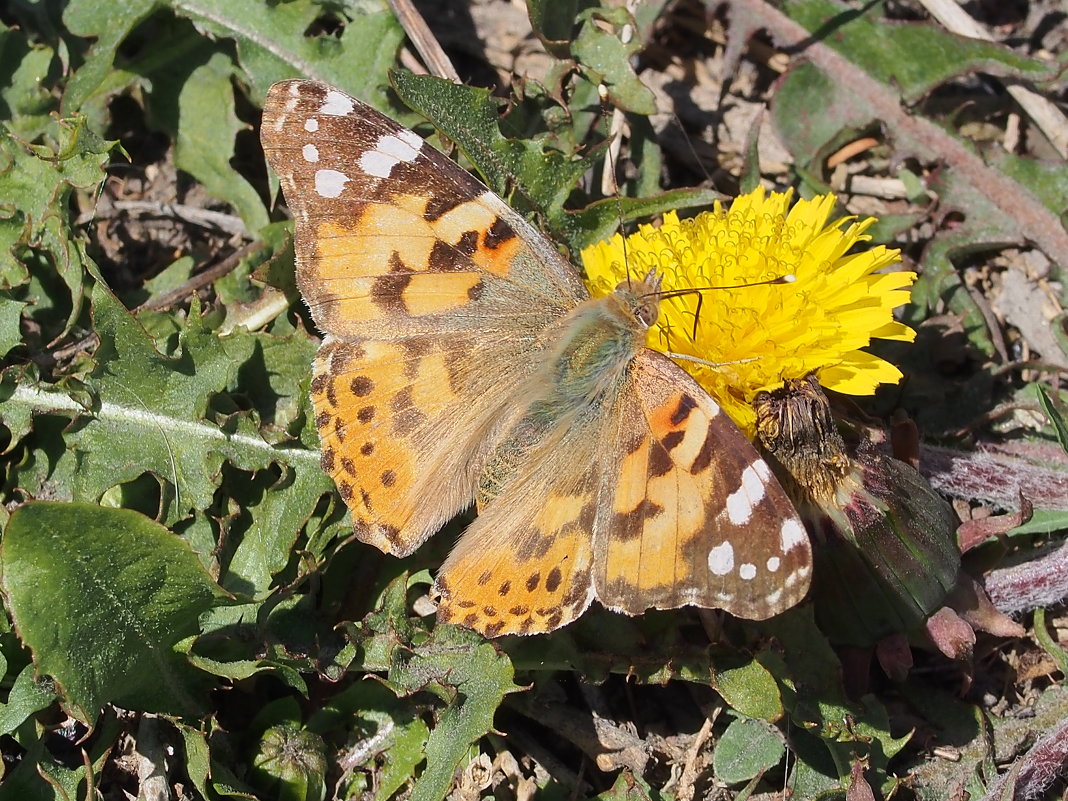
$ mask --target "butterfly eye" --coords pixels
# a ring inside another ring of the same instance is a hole
[[[638,300],[634,310],[634,316],[644,328],[648,328],[655,324],[659,316],[659,296],[653,295]]]

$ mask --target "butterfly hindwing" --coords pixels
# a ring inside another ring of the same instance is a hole
[[[595,595],[590,573],[593,557],[591,530],[593,523],[600,469],[596,458],[574,463],[566,470],[545,446],[493,501],[480,510],[479,516],[464,534],[440,569],[435,586],[439,619],[465,625],[490,635],[545,633],[573,621],[586,610]]]

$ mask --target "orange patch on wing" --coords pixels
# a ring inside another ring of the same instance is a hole
[[[462,542],[443,565],[436,586],[440,596],[438,614],[441,621],[461,624],[493,636],[513,633],[526,634],[550,631],[570,622],[585,610],[591,597],[590,571],[592,560],[588,522],[581,519],[590,499],[583,496],[551,496],[538,513],[533,527],[522,536],[509,538],[509,547],[491,548]]]
[[[389,553],[403,552],[408,548],[407,529],[419,502],[413,495],[419,455],[408,438],[431,408],[454,400],[441,353],[412,358],[401,344],[376,341],[350,344],[339,341],[327,341],[315,361],[311,395],[323,451],[323,468],[330,474],[353,515],[357,537]]]
[[[406,311],[413,316],[421,316],[431,314],[438,314],[463,307],[471,302],[481,286],[481,275],[475,272],[456,272],[452,273],[419,273],[412,275],[400,296]]]
[[[644,437],[635,450],[624,457],[620,465],[613,503],[613,509],[616,513],[625,514],[632,512],[645,500],[647,493],[647,472],[650,442]]]
[[[607,542],[605,561],[605,580],[608,585],[620,583],[630,586],[636,593],[637,589],[637,569],[641,564],[642,542],[641,536],[626,540],[611,537]]]
[[[614,527],[606,533],[598,560],[598,592],[604,591],[608,605],[634,615],[651,606],[665,608],[687,602],[703,578],[693,575],[700,567],[693,555],[696,541],[707,534],[710,521],[709,503],[713,500],[708,473],[695,474],[690,468],[702,462],[712,407],[705,408],[686,392],[669,391],[641,409],[649,428],[637,447],[620,461],[613,499]]]
[[[472,254],[472,261],[479,267],[497,276],[504,277],[508,275],[518,251],[522,244],[519,238],[514,236],[493,249],[484,244],[486,235],[499,220],[497,213],[478,200],[474,200],[455,207],[430,224],[434,232],[441,240],[451,244],[458,244],[469,231],[479,233],[479,245]]]
[[[508,275],[520,251],[524,246],[521,240],[516,236],[492,248],[485,246],[479,248],[473,257],[478,264],[496,275],[503,276]]]

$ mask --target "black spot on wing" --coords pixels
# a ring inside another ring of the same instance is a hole
[[[477,231],[468,231],[463,234],[458,242],[454,245],[442,240],[435,241],[429,257],[429,271],[434,272],[446,272],[469,271],[471,267],[471,257],[477,248],[478,240]]]
[[[372,283],[370,294],[374,303],[382,308],[407,313],[403,295],[405,290],[411,282],[411,272],[395,272],[390,274],[377,276]]]
[[[690,468],[691,473],[695,475],[702,473],[711,465],[715,451],[715,438],[713,430],[713,423],[707,427],[705,439]]]
[[[463,198],[457,195],[449,193],[437,193],[431,195],[424,210],[424,219],[428,222],[434,222],[464,202]]]
[[[697,406],[696,400],[691,396],[687,394],[682,394],[679,398],[678,404],[672,414],[670,420],[673,426],[678,426],[687,419],[690,414]]]
[[[390,402],[390,407],[393,414],[392,423],[393,433],[398,436],[408,436],[426,422],[426,415],[414,405],[413,392],[412,387],[409,386],[394,395]]]
[[[667,474],[673,467],[673,462],[669,452],[661,442],[653,441],[650,446],[648,466],[648,473],[650,477],[658,477]]]

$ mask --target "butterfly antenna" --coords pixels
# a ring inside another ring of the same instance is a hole
[[[785,274],[772,279],[729,285],[716,285],[682,288],[659,293],[660,300],[691,294],[697,294],[697,307],[694,313],[694,325],[690,338],[696,338],[703,300],[703,292],[711,290],[738,289],[766,285],[781,285],[796,282],[796,276],[792,274]]]

